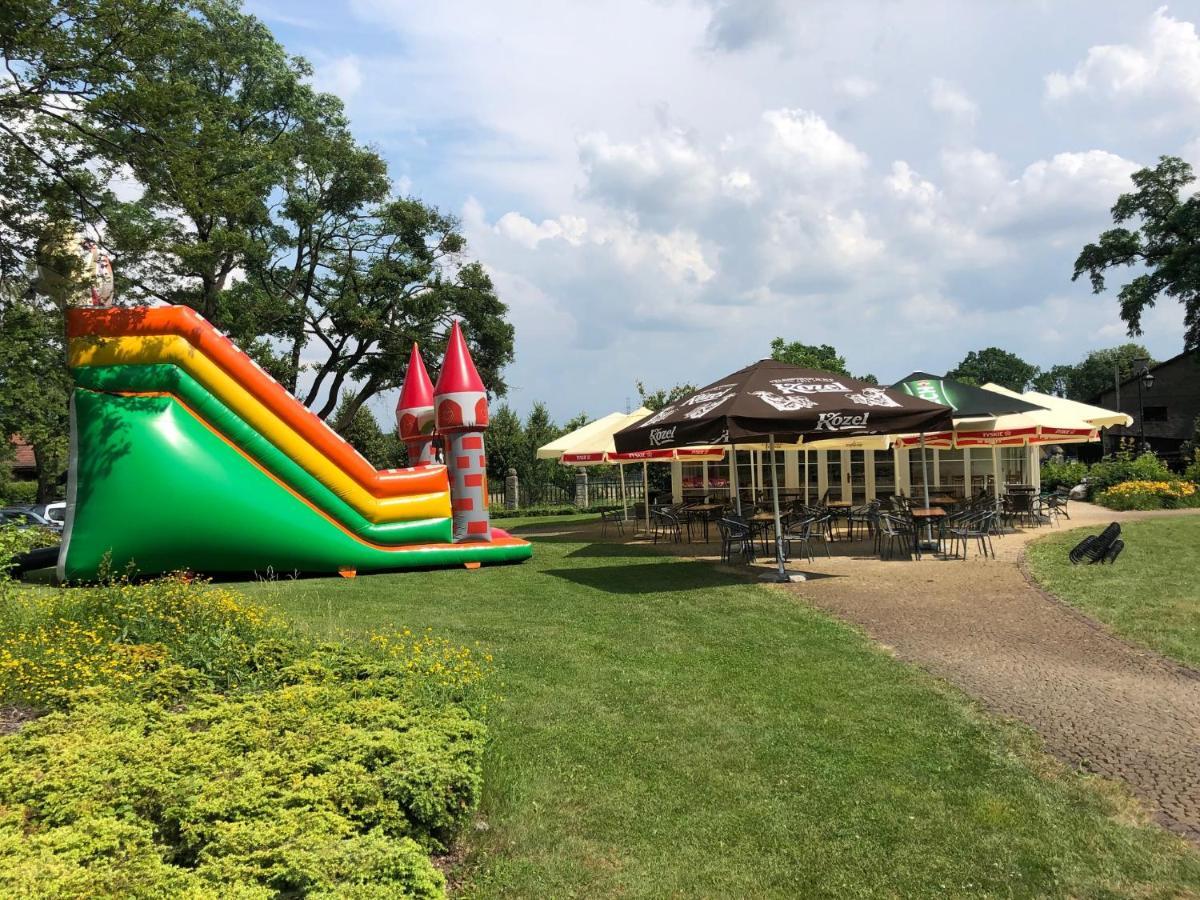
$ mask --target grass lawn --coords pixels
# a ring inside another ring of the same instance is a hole
[[[461,894],[480,897],[1173,896],[1200,890],[1200,854],[1164,831],[1135,824],[1135,810],[1113,786],[1064,771],[1037,752],[1026,733],[988,721],[957,695],[876,649],[864,637],[787,596],[698,562],[673,559],[619,544],[572,541],[569,536],[539,540],[531,563],[498,568],[248,584],[245,589],[321,634],[427,624],[455,640],[481,641],[495,653],[506,699],[495,712],[483,807],[461,871]]]
[[[1071,565],[1067,558],[1068,551],[1088,533],[1099,533],[1100,527],[1069,531],[1031,544],[1028,549],[1029,570],[1046,589],[1105,624],[1124,637],[1190,665],[1200,667],[1200,515],[1181,515],[1122,524],[1122,536],[1126,546],[1115,565]]]

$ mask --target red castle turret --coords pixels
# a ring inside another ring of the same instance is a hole
[[[414,342],[401,394],[396,407],[397,425],[400,438],[407,445],[410,466],[434,463],[433,444],[435,423],[434,400],[434,389],[419,352],[418,345]]]
[[[453,529],[455,541],[491,541],[483,432],[488,423],[486,391],[471,358],[459,324],[454,321],[434,396],[437,433],[443,436],[453,506]]]

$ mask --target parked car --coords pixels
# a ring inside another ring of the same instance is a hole
[[[66,501],[54,501],[49,503],[26,505],[19,508],[33,513],[47,520],[51,527],[61,531],[65,526]]]
[[[0,525],[15,525],[19,527],[42,527],[57,530],[62,530],[62,523],[57,524],[37,513],[21,507],[6,507],[0,509]]]

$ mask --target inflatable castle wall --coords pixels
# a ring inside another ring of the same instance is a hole
[[[521,560],[531,556],[531,545],[489,525],[484,433],[487,423],[486,395],[458,324],[454,323],[437,387],[432,386],[415,345],[398,407],[398,428],[413,464],[406,468],[378,470],[195,311],[178,305],[150,308],[75,308],[68,311],[69,362],[73,378],[67,520],[59,562],[60,579],[89,579],[106,570],[150,574],[182,570],[215,573],[357,572],[401,568],[480,565]],[[445,443],[445,465],[434,460],[434,440]]]

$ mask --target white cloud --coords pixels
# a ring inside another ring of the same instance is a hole
[[[334,94],[347,101],[357,95],[363,84],[362,60],[352,54],[328,60],[314,67],[313,83],[315,88],[320,91]]]
[[[959,86],[942,78],[933,78],[930,83],[928,94],[930,106],[936,112],[945,114],[958,121],[969,124],[974,122],[978,116],[978,106]]]
[[[495,225],[495,230],[506,237],[531,249],[536,248],[542,241],[557,238],[561,238],[574,245],[580,244],[587,231],[587,221],[580,216],[565,215],[555,220],[547,219],[538,224],[518,213],[510,211],[502,216]]]
[[[1070,72],[1056,71],[1045,77],[1045,96],[1051,102],[1062,102],[1081,96],[1124,103],[1156,99],[1185,104],[1189,116],[1200,103],[1200,38],[1193,23],[1172,18],[1165,6],[1157,9],[1151,16],[1140,41],[1135,44],[1108,44],[1092,46],[1084,59]]]
[[[1069,276],[1077,250],[1112,222],[1108,210],[1138,162],[1185,150],[1200,161],[1200,129],[1192,68],[1195,31],[1185,20],[1120,0],[1067,0],[1023,5],[1021,17],[997,6],[916,0],[860,6],[824,0],[614,0],[600,5],[448,0],[434,5],[395,0],[351,0],[351,16],[321,8],[313,15],[344,27],[329,58],[351,53],[360,75],[352,106],[356,134],[380,148],[423,198],[462,213],[469,255],[488,266],[517,326],[517,359],[508,374],[517,407],[545,398],[557,416],[620,408],[636,377],[654,384],[708,380],[761,355],[774,335],[837,345],[854,368],[884,376],[954,365],[969,350],[998,343],[1043,364],[1080,357],[1120,324],[1115,299],[1093,297]],[[1156,355],[1177,352],[1179,324],[1167,316],[1147,338]],[[1065,88],[1042,83],[1046,72],[1059,72]]]
[[[863,100],[876,94],[880,86],[873,80],[860,76],[847,76],[837,81],[834,85],[834,92],[843,97],[853,100]]]
[[[791,168],[805,176],[812,175],[819,177],[856,176],[866,168],[868,160],[865,154],[831,128],[821,116],[811,111],[784,108],[765,111],[761,116],[768,128],[767,157],[779,166]]]

